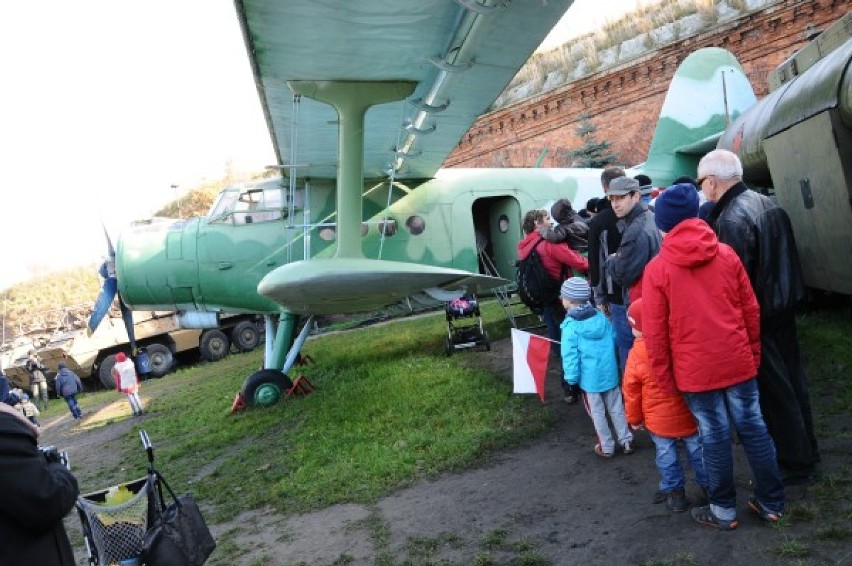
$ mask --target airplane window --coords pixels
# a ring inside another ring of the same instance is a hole
[[[320,229],[318,234],[321,239],[325,241],[333,241],[336,237],[336,227],[327,226]]]
[[[498,222],[498,228],[501,233],[505,233],[509,230],[510,222],[508,217],[504,214],[499,217]]]
[[[418,235],[422,233],[425,229],[425,219],[418,215],[411,215],[406,221],[406,227],[412,235]]]
[[[385,236],[390,237],[396,235],[397,228],[396,219],[388,218],[378,224],[378,230],[380,234],[384,233]]]

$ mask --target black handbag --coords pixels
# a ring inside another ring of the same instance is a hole
[[[163,510],[146,533],[143,544],[141,556],[143,564],[147,566],[201,566],[215,549],[216,544],[207,526],[193,497],[188,493],[178,497],[158,472],[158,477],[173,499],[173,503]]]

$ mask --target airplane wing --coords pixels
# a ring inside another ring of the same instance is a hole
[[[453,296],[460,296],[462,291],[480,293],[509,283],[505,279],[475,274],[462,270],[404,262],[375,260],[363,258],[355,259],[336,258],[332,259],[317,259],[288,264],[273,271],[261,280],[257,291],[262,295],[282,305],[291,312],[299,314],[335,314],[373,311],[424,291],[438,300],[450,300],[440,296],[442,290],[457,291]]]
[[[338,159],[337,116],[332,107],[303,96],[294,98],[287,81],[357,80],[362,81],[411,81],[417,85],[412,95],[402,101],[376,105],[367,112],[364,127],[364,178],[385,178],[393,167],[396,178],[431,178],[476,118],[486,111],[568,8],[572,0],[285,0],[235,0],[259,95],[280,166],[298,165],[299,177],[335,178]]]

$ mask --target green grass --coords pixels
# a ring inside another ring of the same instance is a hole
[[[150,399],[145,427],[155,445],[158,466],[174,485],[188,486],[212,511],[212,522],[230,519],[242,511],[268,506],[288,514],[345,502],[368,503],[417,479],[473,466],[494,450],[514,445],[546,428],[551,416],[531,397],[513,396],[506,376],[493,375],[464,363],[470,352],[445,358],[442,344],[447,330],[443,312],[389,324],[313,338],[302,349],[318,363],[297,370],[304,372],[318,389],[310,396],[288,400],[268,409],[251,409],[232,416],[228,410],[244,379],[260,365],[260,352],[231,356],[219,362],[178,371],[164,379],[143,383],[142,397]],[[122,455],[118,464],[93,470],[78,469],[84,490],[115,482],[117,478],[144,474],[144,458],[135,429],[106,449]],[[498,304],[485,304],[482,311],[492,337],[506,336],[508,324]],[[83,396],[83,410],[104,402],[100,396],[116,394],[105,392]]]

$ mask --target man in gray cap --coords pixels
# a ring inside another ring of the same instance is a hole
[[[623,288],[625,307],[629,307],[630,302],[641,297],[642,274],[646,265],[659,251],[661,238],[654,222],[654,215],[642,201],[639,182],[628,177],[620,177],[611,182],[607,191],[607,196],[618,219],[618,228],[622,233],[621,243],[617,251],[608,257],[605,264],[607,272]]]

